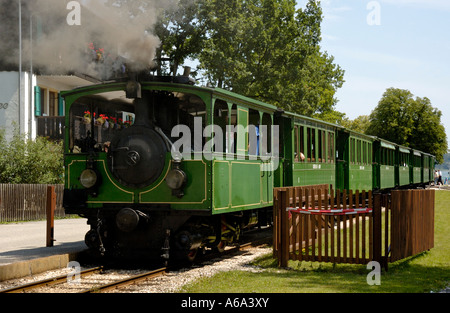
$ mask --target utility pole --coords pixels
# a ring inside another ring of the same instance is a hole
[[[21,92],[21,85],[22,81],[21,77],[22,71],[22,11],[21,0],[19,0],[19,63],[18,92],[18,113],[19,131],[20,133],[21,127],[21,120],[20,122],[21,114],[21,97],[22,99]]]

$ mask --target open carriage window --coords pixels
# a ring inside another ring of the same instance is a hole
[[[174,143],[182,139],[183,143],[179,148],[180,153],[189,153],[185,149],[190,149],[190,152],[202,152],[206,139],[201,132],[200,137],[196,132],[199,128],[202,133],[207,123],[207,112],[205,103],[199,96],[190,93],[158,91],[151,91],[151,103],[150,116],[153,125],[159,128],[172,143]],[[187,130],[187,127],[189,130],[188,134],[183,132],[183,129]],[[177,128],[177,126],[183,126],[183,128]],[[185,140],[190,142],[184,142]]]
[[[194,136],[194,127],[197,122],[199,128],[204,129],[207,122],[206,104],[196,95],[187,93],[159,91],[146,91],[145,102],[147,109],[143,111],[149,116],[142,116],[136,109],[136,103],[131,99],[127,99],[123,90],[114,92],[100,93],[96,95],[81,97],[72,104],[70,112],[70,125],[69,148],[70,152],[75,153],[87,152],[91,149],[107,152],[109,144],[118,132],[133,125],[136,120],[145,120],[145,124],[155,129],[173,143],[181,137],[172,137],[172,130],[178,125],[183,125],[190,129],[189,134],[178,134],[181,135],[189,135],[190,143],[182,146],[180,150],[187,149],[194,151],[202,151],[205,139],[203,136]]]
[[[248,128],[249,133],[248,136],[248,154],[256,156],[260,155],[260,115],[259,111],[249,108],[249,117]]]
[[[97,151],[105,151],[115,134],[122,129],[133,125],[135,118],[134,107],[131,102],[126,99],[120,100],[122,95],[120,92],[116,94],[110,93],[99,96],[81,97],[72,104],[70,112],[70,125],[69,148],[70,152],[75,153],[87,152],[92,148]]]
[[[213,118],[214,124],[221,129],[221,133],[215,133],[214,136],[215,138],[213,150],[215,152],[225,152],[226,148],[225,149],[226,139],[226,133],[227,125],[229,125],[229,111],[227,102],[223,100],[217,99],[214,105]]]

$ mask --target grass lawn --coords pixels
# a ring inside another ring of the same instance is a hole
[[[367,285],[367,275],[372,271],[367,269],[365,265],[355,265],[309,262],[289,261],[289,269],[277,269],[277,260],[272,258],[271,254],[257,260],[252,264],[260,268],[259,272],[236,271],[222,272],[212,277],[199,280],[183,288],[181,292],[198,293],[303,293],[420,293],[440,290],[450,284],[450,191],[436,191],[434,249],[394,263],[390,263],[388,272],[382,272],[380,285]]]

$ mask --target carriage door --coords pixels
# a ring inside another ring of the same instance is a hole
[[[335,189],[348,189],[349,185],[349,163],[350,139],[349,133],[337,130],[336,147],[336,154],[337,152],[336,159],[336,185]]]

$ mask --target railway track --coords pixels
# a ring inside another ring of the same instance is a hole
[[[113,292],[131,285],[137,285],[146,281],[150,281],[156,278],[171,272],[173,270],[180,269],[180,264],[169,267],[165,267],[139,273],[135,275],[126,274],[120,276],[128,276],[120,279],[112,278],[107,278],[108,275],[103,267],[97,267],[84,270],[79,273],[80,277],[83,282],[79,284],[68,281],[67,274],[39,281],[5,289],[0,291],[0,293],[4,293],[53,292],[52,289],[56,287],[59,293],[63,292],[92,293]],[[197,268],[209,263],[215,259],[222,259],[244,250],[270,241],[270,237],[267,237],[233,247],[231,247],[220,253],[212,253],[202,256],[198,261],[194,263]],[[94,279],[90,283],[88,277],[97,273],[105,278],[100,278]],[[110,282],[104,283],[107,280],[113,280]]]
[[[128,286],[132,284],[136,284],[143,281],[149,280],[154,278],[165,274],[167,270],[167,267],[162,268],[147,272],[142,274],[136,275],[117,281],[103,285],[97,286],[87,290],[79,292],[82,293],[94,293],[110,291]]]
[[[18,286],[0,290],[0,293],[24,293],[33,290],[58,284],[66,283],[68,280],[68,274],[58,276],[30,283]],[[79,274],[80,278],[95,274],[96,273],[100,273],[103,271],[103,267],[102,266],[96,267],[81,271]]]

